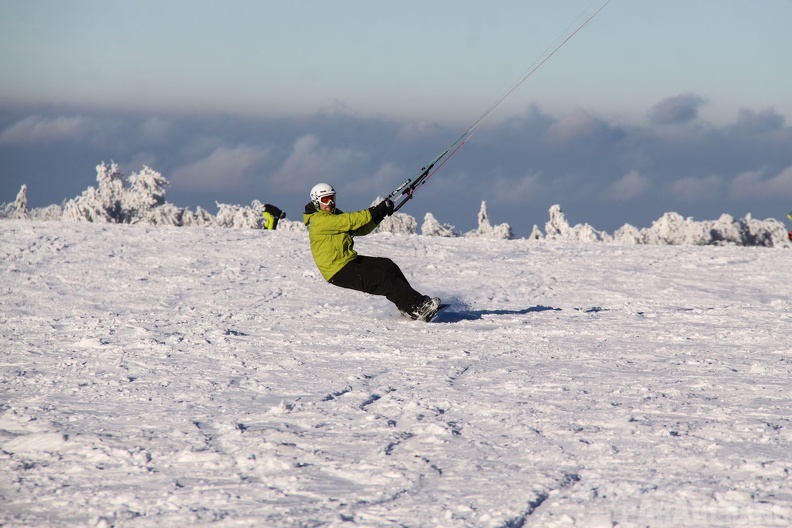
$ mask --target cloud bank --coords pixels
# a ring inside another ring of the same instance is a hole
[[[648,122],[639,126],[578,109],[554,117],[535,106],[499,122],[489,122],[406,204],[406,211],[419,218],[430,211],[441,221],[466,230],[473,228],[468,212],[485,199],[493,222],[509,222],[517,236],[528,236],[533,225],[542,223],[549,206],[558,202],[577,216],[570,219],[612,231],[626,223],[644,227],[669,210],[699,219],[717,219],[723,212],[739,218],[749,212],[756,218],[784,218],[792,206],[792,129],[775,109],[741,109],[728,124],[717,126],[702,120],[699,113],[707,98],[693,94],[681,94],[664,98],[647,110]],[[92,182],[96,163],[115,161],[126,174],[138,169],[142,161],[168,177],[168,201],[181,206],[213,209],[215,202],[248,204],[253,200],[270,201],[297,217],[313,184],[325,180],[338,188],[342,209],[364,208],[415,174],[462,132],[444,123],[351,116],[338,112],[305,117],[266,119],[214,115],[116,114],[82,109],[79,113],[49,108],[21,109],[0,107],[0,202],[12,202],[22,183],[27,184],[31,206],[43,206],[76,196]]]

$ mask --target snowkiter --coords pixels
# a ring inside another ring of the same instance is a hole
[[[264,204],[262,214],[264,218],[264,228],[269,230],[273,230],[277,229],[277,225],[280,219],[287,217],[285,213],[275,206],[270,204]]]
[[[413,289],[399,267],[390,258],[359,255],[353,248],[354,244],[353,237],[366,235],[372,232],[383,219],[393,213],[394,205],[389,199],[367,209],[349,213],[344,213],[336,207],[336,192],[330,184],[320,183],[313,187],[310,193],[311,202],[306,205],[304,213],[304,223],[308,227],[311,252],[315,262],[324,279],[333,285],[376,295],[382,295],[395,304],[401,313],[415,319],[427,321],[434,317],[440,306],[440,299],[423,295]]]
[[[792,240],[792,231],[791,229],[788,233],[788,238],[791,242]],[[787,216],[791,221],[792,219],[792,212],[789,212]]]

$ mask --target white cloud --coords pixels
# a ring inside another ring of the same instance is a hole
[[[695,202],[703,200],[710,200],[714,193],[718,192],[723,185],[723,179],[715,175],[711,175],[704,178],[683,178],[672,183],[670,187],[672,194],[687,202]]]
[[[698,117],[699,109],[707,100],[694,94],[682,94],[664,99],[652,107],[649,113],[649,117],[653,122],[661,124],[683,124],[694,120]]]
[[[615,201],[626,201],[634,199],[641,195],[649,186],[649,178],[641,175],[639,171],[631,170],[619,179],[609,184],[604,193],[605,199]]]
[[[413,141],[424,140],[428,138],[433,138],[444,132],[438,125],[424,121],[417,121],[404,124],[399,130],[397,136],[400,140]]]
[[[140,126],[139,129],[139,133],[142,139],[148,143],[159,144],[165,142],[171,136],[171,125],[168,121],[157,116],[146,119]]]
[[[405,180],[404,173],[394,164],[390,162],[384,162],[372,176],[358,179],[355,184],[356,189],[360,192],[366,192],[383,196],[402,183],[401,178]]]
[[[565,144],[581,138],[593,136],[597,135],[604,131],[608,128],[602,123],[584,111],[578,110],[563,117],[551,125],[547,131],[547,138],[551,144]]]
[[[768,108],[759,112],[746,108],[742,108],[739,112],[737,121],[735,126],[739,129],[751,133],[771,132],[783,128],[785,121],[785,117],[780,114],[773,108]]]
[[[738,175],[731,184],[730,189],[730,193],[733,198],[741,199],[746,198],[777,198],[792,199],[792,164],[778,174],[768,179],[763,179],[767,171],[765,168],[754,171],[745,172]]]
[[[259,147],[242,145],[234,148],[218,147],[210,155],[191,164],[174,170],[170,181],[182,190],[203,191],[242,190],[248,185],[251,170],[267,158],[268,151]]]
[[[312,134],[301,137],[295,141],[290,155],[276,172],[270,177],[270,182],[277,185],[282,192],[298,192],[303,190],[307,193],[311,186],[322,181],[335,185],[333,182],[343,175],[349,175],[365,161],[366,156],[362,151],[350,148],[341,148],[337,149],[321,146],[318,138]],[[360,173],[360,168],[357,174],[352,174],[353,177],[369,176]]]
[[[83,139],[86,134],[98,128],[98,123],[94,119],[83,117],[68,117],[46,118],[39,116],[30,116],[18,122],[0,133],[0,143],[9,144],[23,144],[27,145],[63,141],[77,141]]]
[[[489,198],[489,203],[496,204],[525,204],[531,202],[532,198],[540,192],[540,173],[531,173],[523,176],[518,179],[506,178],[500,177],[487,184],[487,194]]]

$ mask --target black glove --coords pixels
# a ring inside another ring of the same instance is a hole
[[[379,224],[386,216],[390,216],[394,211],[394,206],[393,202],[387,199],[370,208],[369,208],[373,220],[375,224]]]

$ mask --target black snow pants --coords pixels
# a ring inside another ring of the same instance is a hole
[[[350,262],[334,275],[329,281],[332,285],[364,292],[369,294],[385,296],[388,300],[395,304],[399,310],[408,313],[423,300],[423,295],[413,289],[399,267],[390,258],[363,256],[359,255],[356,259]]]

